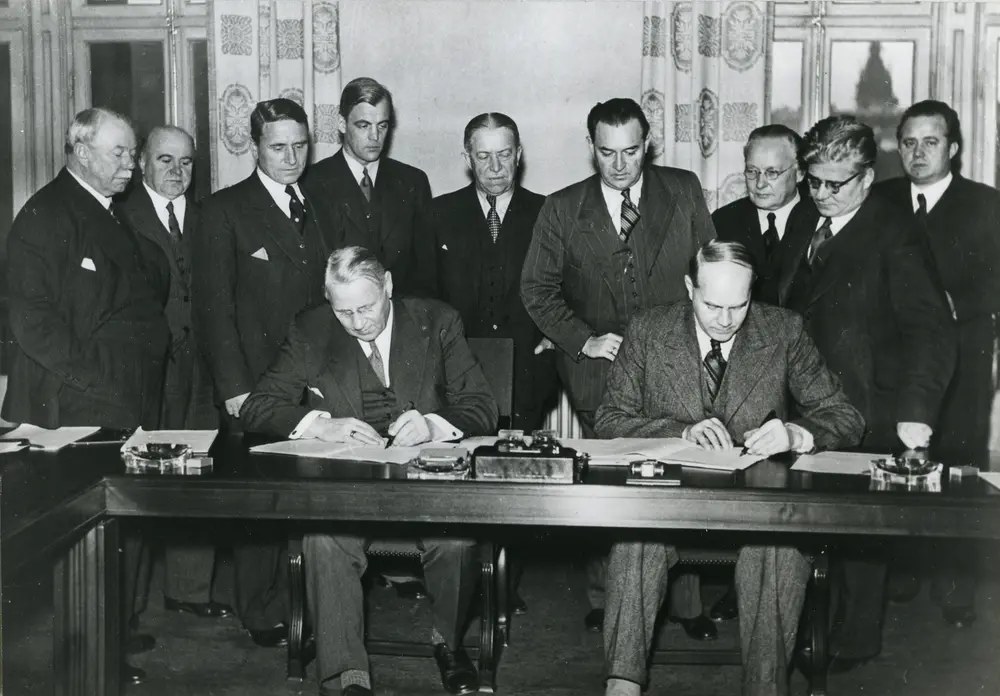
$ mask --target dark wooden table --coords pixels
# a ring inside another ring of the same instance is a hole
[[[793,543],[809,544],[827,538],[950,537],[968,539],[1000,539],[1000,493],[980,479],[951,483],[945,471],[941,492],[870,491],[868,477],[790,472],[788,461],[763,461],[740,473],[686,470],[682,487],[653,488],[625,486],[623,470],[592,468],[582,485],[507,484],[478,482],[407,481],[397,466],[249,454],[242,439],[220,439],[213,449],[214,471],[202,476],[126,476],[115,445],[70,447],[57,454],[24,451],[0,456],[0,545],[4,583],[29,566],[54,566],[57,695],[118,695],[121,689],[119,520],[139,517],[319,521],[335,523],[460,525],[482,535],[499,534],[511,527],[550,527],[619,530],[626,536],[663,530],[684,530],[795,536]]]

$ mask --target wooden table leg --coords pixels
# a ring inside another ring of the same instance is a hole
[[[119,526],[117,520],[109,519],[97,524],[56,561],[54,573],[54,664],[56,680],[55,696],[119,696],[121,692],[122,648],[122,627],[121,620]]]

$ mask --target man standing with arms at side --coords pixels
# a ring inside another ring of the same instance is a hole
[[[230,429],[239,429],[239,408],[277,353],[293,318],[302,310],[322,303],[325,260],[331,248],[330,227],[316,202],[319,196],[299,183],[308,160],[309,136],[306,114],[296,102],[281,98],[258,103],[251,115],[251,151],[258,165],[246,180],[211,195],[202,206],[201,220],[192,240],[192,280],[194,333],[207,359],[218,401],[224,404]],[[269,648],[287,643],[287,582],[281,550],[282,537],[276,533],[274,539],[237,544],[234,548],[236,610],[256,644]],[[261,528],[254,528],[254,537],[259,539]]]
[[[588,140],[599,173],[549,196],[540,211],[522,273],[520,293],[530,317],[558,349],[557,369],[586,437],[594,437],[594,414],[602,398],[606,377],[619,349],[625,327],[637,311],[683,299],[686,264],[702,244],[716,236],[698,179],[692,172],[645,164],[650,125],[640,106],[631,99],[617,98],[595,105],[587,117]],[[592,609],[585,620],[588,629],[600,631],[604,610],[603,571],[591,563],[588,595]],[[700,600],[695,603],[697,576],[688,576],[695,589],[674,593],[674,615],[691,622],[703,618]],[[710,638],[716,631],[707,619],[692,628]]]
[[[339,107],[338,124],[343,143],[340,152],[310,166],[307,181],[319,194],[318,204],[324,207],[335,229],[335,248],[357,245],[370,249],[393,275],[396,292],[401,295],[423,296],[430,290],[421,281],[426,278],[433,250],[424,232],[431,199],[431,192],[427,176],[422,170],[383,156],[393,125],[393,100],[390,91],[372,78],[362,77],[350,81],[343,90]]]
[[[790,262],[784,267],[779,289],[781,304],[804,315],[806,329],[834,373],[841,379],[848,397],[866,419],[866,430],[859,448],[870,453],[928,446],[954,366],[955,344],[953,323],[919,236],[896,207],[871,193],[877,148],[872,128],[847,115],[820,120],[808,133],[801,159],[807,168],[806,179],[818,212],[797,221],[786,233]],[[834,567],[833,583],[839,606],[830,640],[831,672],[846,671],[880,653],[886,566],[879,550],[853,552]]]
[[[956,322],[958,352],[955,373],[944,400],[932,451],[944,463],[988,469],[990,416],[992,406],[995,317],[1000,308],[1000,195],[995,188],[963,178],[958,171],[962,147],[961,125],[957,113],[944,102],[929,100],[914,104],[904,112],[897,131],[898,150],[906,176],[876,184],[874,191],[898,204],[924,237]],[[947,552],[955,546],[943,544],[931,596],[938,596],[946,622],[961,628],[975,621],[974,601],[975,583],[974,556]],[[920,588],[913,582],[913,593]]]
[[[16,343],[9,385],[3,405],[3,418],[14,423],[28,423],[47,428],[66,426],[101,426],[114,429],[158,428],[164,362],[171,337],[164,313],[169,281],[167,260],[151,241],[136,235],[119,219],[112,198],[128,187],[135,164],[136,139],[128,119],[108,109],[91,108],[78,113],[66,133],[66,167],[27,202],[13,223],[8,240],[9,323]],[[143,652],[155,644],[150,635],[131,635],[126,651]],[[138,549],[131,538],[126,541],[126,566],[138,563]],[[145,676],[141,670],[126,665],[125,679],[136,684]]]
[[[198,205],[186,196],[192,180],[194,157],[194,141],[188,133],[174,126],[162,126],[153,129],[146,138],[139,162],[143,182],[133,186],[120,208],[122,218],[134,233],[158,246],[170,264],[170,281],[166,315],[171,335],[171,347],[167,358],[159,427],[163,429],[215,429],[219,427],[219,416],[213,401],[211,378],[191,330],[190,269],[192,231],[197,225]],[[187,612],[203,618],[221,618],[229,615],[230,608],[210,599],[215,553],[213,547],[195,541],[187,544],[170,543],[164,550],[164,603],[167,610]]]
[[[719,239],[736,241],[745,245],[753,257],[757,273],[752,295],[755,301],[778,304],[778,279],[784,246],[782,242],[790,219],[794,215],[806,214],[813,206],[811,199],[803,199],[799,193],[799,185],[804,178],[797,159],[802,143],[801,135],[783,125],[772,124],[760,127],[752,131],[744,148],[745,167],[744,172],[748,195],[715,211],[712,218]]]

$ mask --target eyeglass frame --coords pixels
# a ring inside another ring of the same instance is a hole
[[[808,173],[805,176],[807,185],[811,191],[818,191],[824,184],[828,188],[832,195],[837,195],[843,187],[860,176],[867,172],[867,168],[862,168],[849,178],[838,182],[820,179]]]
[[[743,171],[744,178],[748,181],[757,181],[760,176],[764,176],[765,181],[772,183],[779,178],[783,174],[796,166],[795,162],[784,169],[778,170],[769,167],[763,171],[755,168],[745,168]],[[773,175],[769,175],[768,172],[773,172]],[[752,176],[750,172],[754,172]]]

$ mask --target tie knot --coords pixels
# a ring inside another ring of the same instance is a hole
[[[496,209],[497,196],[492,194],[487,194],[486,198],[489,205],[491,209]]]
[[[630,192],[630,188],[627,188],[622,191],[622,195],[624,199],[630,203],[633,201],[631,201]]]
[[[767,218],[769,226],[774,226],[776,221],[776,215],[774,212],[770,212],[767,214]]]
[[[174,211],[174,206],[173,201],[169,201],[166,206],[166,210],[171,213],[175,212]]]
[[[918,206],[920,210],[926,211],[926,199],[925,194],[921,193],[917,195]]]
[[[297,195],[292,185],[290,184],[286,186],[285,191],[287,195],[288,195],[292,198],[297,198]]]
[[[721,343],[714,339],[710,339],[710,347],[712,353],[721,354]]]

